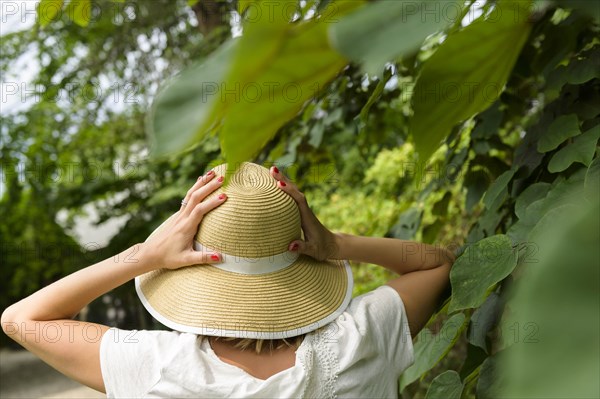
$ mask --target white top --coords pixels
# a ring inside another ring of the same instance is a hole
[[[276,398],[305,397],[318,398],[348,397],[391,398],[398,397],[398,377],[414,360],[413,347],[403,302],[397,292],[391,287],[384,285],[368,293],[353,298],[348,307],[337,319],[318,330],[307,334],[297,351],[295,366],[277,373],[265,380],[254,377],[238,367],[221,361],[203,336],[173,331],[124,330],[112,328],[103,335],[100,350],[101,369],[108,398],[141,397],[152,398],[245,397]]]

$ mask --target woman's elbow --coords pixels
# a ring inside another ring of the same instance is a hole
[[[16,341],[19,342],[20,333],[19,335],[20,328],[19,328],[23,320],[19,313],[18,308],[15,303],[4,310],[0,318],[0,323],[2,327],[2,330],[7,336]]]
[[[14,305],[11,305],[2,312],[0,319],[0,323],[2,327],[3,332],[7,335],[12,338],[11,336],[14,332],[16,325],[14,310]]]

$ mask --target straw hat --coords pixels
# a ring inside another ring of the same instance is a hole
[[[197,251],[206,248],[222,253],[223,263],[186,267],[176,270],[160,269],[138,276],[135,280],[136,291],[146,309],[161,323],[175,330],[204,335],[270,339],[290,337],[310,332],[334,320],[345,310],[351,298],[353,279],[349,263],[339,260],[318,261],[308,256],[288,251],[290,241],[301,238],[300,214],[296,203],[291,197],[278,188],[268,169],[252,163],[243,163],[236,173],[229,177],[229,184],[213,192],[210,196],[225,192],[228,197],[227,201],[204,216],[195,238],[194,246]],[[226,174],[226,163],[213,168],[217,176]]]

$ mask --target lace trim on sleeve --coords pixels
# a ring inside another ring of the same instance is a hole
[[[325,343],[335,330],[334,322],[329,324],[309,335],[305,339],[311,339],[311,345],[309,345],[302,363],[306,373],[307,381],[302,396],[304,398],[328,398],[332,399],[337,398],[336,391],[336,385],[339,369],[339,365],[337,357]]]

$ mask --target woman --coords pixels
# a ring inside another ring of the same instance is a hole
[[[201,176],[188,192],[179,211],[162,224],[144,243],[137,244],[117,255],[65,277],[7,308],[2,315],[2,327],[6,334],[68,377],[115,397],[396,397],[398,376],[414,361],[412,339],[430,318],[447,286],[454,255],[443,248],[390,238],[370,238],[331,232],[317,220],[299,189],[276,168],[244,163],[222,188],[226,165],[221,165]],[[135,277],[137,293],[150,314],[175,331],[126,331],[102,325],[71,320],[90,302]],[[380,265],[401,275],[373,291],[351,299],[352,273],[345,259]]]

